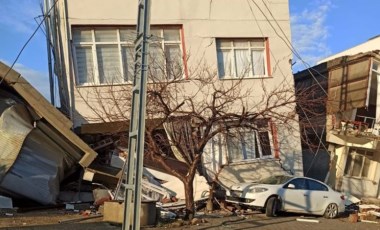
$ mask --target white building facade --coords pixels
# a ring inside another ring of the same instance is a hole
[[[185,79],[191,77],[190,70],[202,60],[218,72],[218,81],[233,81],[239,77],[243,77],[243,86],[251,89],[253,101],[259,100],[264,93],[262,83],[269,92],[285,84],[294,89],[293,78],[290,61],[293,55],[285,41],[290,40],[289,0],[264,1],[250,0],[153,0],[151,10],[151,35],[150,52],[157,55],[163,53],[171,59],[157,59],[149,64],[151,69],[157,76],[168,74],[169,70],[161,67],[166,65],[169,61],[177,66],[173,71],[177,68],[183,70]],[[137,14],[137,0],[115,0],[111,1],[93,0],[58,0],[54,14],[55,21],[51,23],[56,60],[55,74],[60,77],[61,107],[74,122],[74,127],[78,128],[103,123],[97,118],[106,114],[96,114],[94,107],[99,106],[94,98],[88,96],[95,88],[98,93],[102,93],[111,85],[115,87],[131,84],[132,74],[131,64],[133,59],[133,44]],[[211,179],[225,178],[225,185],[238,181],[254,180],[258,177],[251,172],[260,172],[260,177],[277,173],[290,172],[297,175],[302,175],[302,160],[298,124],[294,122],[293,127],[296,133],[271,123],[266,139],[270,146],[269,150],[264,150],[257,142],[246,148],[262,149],[256,154],[244,154],[242,150],[231,158],[226,142],[220,144],[225,146],[216,152],[209,149],[204,158],[204,162]],[[294,107],[287,107],[277,111],[284,114],[294,114]],[[227,169],[228,173],[223,174],[223,169]],[[252,66],[247,70],[243,69],[247,66]],[[260,134],[253,134],[253,139]]]

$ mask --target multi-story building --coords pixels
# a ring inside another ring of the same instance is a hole
[[[363,43],[320,61],[318,65],[295,74],[296,87],[300,89],[305,88],[316,88],[315,98],[319,98],[325,101],[324,108],[319,108],[320,113],[318,117],[311,116],[307,119],[312,120],[312,128],[304,126],[303,130],[309,130],[310,136],[319,136],[320,139],[314,141],[316,147],[312,148],[305,146],[304,151],[310,153],[304,158],[309,158],[309,162],[305,162],[306,168],[310,168],[310,176],[317,177],[323,175],[321,179],[329,183],[336,189],[363,198],[380,198],[379,184],[380,180],[379,161],[379,122],[380,116],[379,101],[379,84],[380,64],[379,47],[380,37],[375,37]],[[307,117],[299,110],[300,116]]]
[[[290,88],[294,87],[290,61],[292,53],[285,42],[290,41],[290,25],[288,0],[267,1],[247,0],[153,0],[151,10],[151,55],[158,57],[161,52],[167,57],[150,63],[150,69],[158,76],[168,73],[167,62],[176,63],[178,69],[183,70],[183,79],[190,78],[191,69],[202,61],[218,72],[218,78],[214,81],[232,81],[242,77],[244,87],[250,88],[252,93],[251,102],[259,101],[266,92],[276,89],[286,84]],[[137,14],[137,0],[116,0],[112,1],[90,0],[58,0],[50,22],[55,60],[55,73],[59,80],[61,110],[73,120],[74,127],[82,135],[90,134],[95,135],[127,131],[123,116],[113,116],[111,120],[108,112],[100,113],[95,109],[99,106],[99,101],[88,96],[95,91],[99,94],[104,93],[109,86],[118,87],[131,84],[132,75],[131,66]],[[204,162],[211,178],[217,177],[227,185],[235,181],[254,180],[261,176],[269,175],[275,172],[282,173],[286,171],[301,175],[302,171],[301,149],[298,131],[289,134],[289,130],[271,123],[266,139],[270,147],[267,152],[254,144],[232,152],[228,147],[225,151],[215,153],[211,151],[205,154]],[[278,109],[278,113],[294,115],[294,105]],[[255,145],[258,154],[244,154],[250,149],[255,151]],[[290,121],[294,130],[299,130],[296,122]],[[251,66],[242,76],[240,74],[246,66]],[[51,1],[47,8],[53,5]],[[248,135],[259,135],[252,133]]]

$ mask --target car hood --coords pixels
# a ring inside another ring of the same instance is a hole
[[[249,188],[256,187],[263,187],[267,188],[280,187],[283,185],[281,184],[274,184],[276,185],[268,184],[263,184],[251,182],[252,183],[242,183],[234,185],[233,185],[229,188],[232,190],[243,191]]]
[[[260,184],[258,183],[254,183],[250,182],[252,183],[244,183],[233,185],[229,188],[232,190],[244,190],[246,188]]]

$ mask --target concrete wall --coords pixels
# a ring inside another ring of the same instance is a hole
[[[268,38],[270,51],[269,58],[271,75],[263,79],[243,79],[243,89],[250,91],[251,95],[245,102],[251,105],[262,99],[264,88],[268,92],[283,86],[294,89],[293,77],[289,61],[292,57],[292,53],[282,39],[291,39],[288,0],[265,1],[270,10],[270,13],[263,2],[255,1],[256,5],[252,1],[238,0],[152,0],[151,17],[151,25],[181,25],[184,34],[183,41],[186,47],[186,51],[190,56],[187,63],[190,71],[201,62],[206,63],[213,70],[217,70],[217,55],[215,38],[258,38],[263,37]],[[99,106],[96,100],[84,100],[83,96],[94,94],[94,89],[99,92],[106,92],[109,87],[77,86],[74,80],[73,59],[71,55],[71,28],[75,26],[102,26],[135,25],[137,16],[137,0],[115,0],[107,2],[100,0],[66,0],[66,11],[64,0],[60,0],[61,26],[63,36],[64,52],[67,63],[72,63],[66,66],[66,72],[69,79],[67,88],[71,91],[71,107],[73,111],[74,126],[79,126],[84,123],[90,123],[95,121],[90,117],[97,116],[90,107]],[[278,138],[283,164],[290,170],[302,176],[302,160],[298,125],[295,121],[292,125],[292,132],[284,128],[278,126]],[[219,172],[220,166],[226,163],[218,157],[217,161],[209,161],[213,166],[213,172]],[[278,109],[278,114],[293,114],[295,110],[293,105]],[[189,85],[186,90],[193,90],[194,86]]]
[[[265,17],[260,11],[257,6],[244,0],[234,0],[232,5],[230,0],[209,1],[205,0],[173,0],[169,1],[163,0],[153,0],[151,11],[151,25],[181,25],[184,33],[184,41],[187,51],[190,55],[188,62],[189,69],[195,66],[202,60],[215,70],[217,69],[217,60],[215,38],[244,38],[267,37],[269,41],[270,52],[271,76],[263,81],[267,91],[277,88],[283,84],[289,84],[289,88],[293,86],[291,67],[288,60],[292,58],[292,53],[282,40],[278,36],[276,32],[290,40],[290,28],[288,4],[287,0],[272,1],[268,5],[276,20],[275,22],[263,3],[257,3],[264,12]],[[92,122],[87,118],[95,115],[85,104],[78,94],[77,89],[84,91],[93,91],[91,87],[76,86],[71,53],[71,30],[72,26],[87,25],[99,26],[110,25],[135,25],[137,16],[137,0],[115,0],[108,4],[100,0],[85,0],[79,1],[67,0],[67,16],[64,7],[63,0],[59,4],[61,11],[61,27],[63,36],[64,44],[65,61],[72,64],[66,66],[66,72],[69,77],[67,89],[74,91],[69,94],[76,99],[71,99],[72,108],[75,108],[74,126],[78,126],[83,123]],[[253,100],[259,100],[263,92],[261,85],[261,79],[245,79],[244,86],[252,88],[252,97],[258,98]],[[280,30],[284,31],[285,35],[281,34]]]
[[[378,151],[374,152],[373,159],[371,160],[368,178],[360,178],[345,176],[344,171],[346,164],[349,148],[350,147],[341,146],[334,149],[337,157],[336,171],[335,186],[336,189],[343,192],[354,195],[360,198],[364,197],[379,198],[379,191],[380,171],[378,170],[380,162],[380,155]]]

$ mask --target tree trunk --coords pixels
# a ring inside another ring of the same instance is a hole
[[[207,202],[206,209],[207,212],[212,212],[214,210],[213,207],[214,194],[215,188],[215,182],[212,182],[209,192],[209,198]]]
[[[187,176],[185,181],[184,182],[185,196],[186,202],[185,219],[187,219],[192,220],[194,216],[195,212],[194,193],[193,183],[194,177],[188,176]]]

